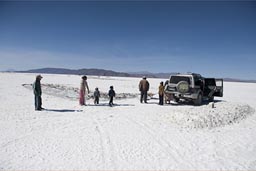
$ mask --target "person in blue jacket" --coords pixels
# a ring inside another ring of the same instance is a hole
[[[110,89],[108,93],[109,97],[110,97],[109,106],[113,106],[113,99],[115,96],[115,92],[112,85],[111,87],[110,85]]]

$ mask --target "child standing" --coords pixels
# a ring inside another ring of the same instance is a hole
[[[94,104],[99,104],[100,91],[99,91],[97,87],[96,86],[94,93]]]
[[[115,97],[115,91],[113,90],[113,86],[110,86],[110,90],[109,90],[108,94],[110,98],[109,105],[110,106],[112,107],[113,103],[113,97]]]
[[[158,91],[159,95],[159,105],[163,105],[164,91],[164,86],[162,81],[161,80],[159,87],[159,93]]]

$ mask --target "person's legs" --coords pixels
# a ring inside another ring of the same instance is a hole
[[[144,93],[145,92],[141,91],[141,95],[140,100],[141,104],[143,101],[143,97]]]
[[[85,101],[84,98],[85,100],[84,95],[85,97],[84,91],[81,90],[80,93],[79,104],[81,105],[85,105]]]
[[[159,93],[159,103],[158,103],[160,106],[161,102],[161,95]]]
[[[110,98],[109,105],[112,106],[113,104],[113,97],[111,96]]]
[[[42,109],[42,99],[40,95],[38,98],[38,105],[39,109]]]
[[[147,91],[145,91],[144,94],[144,102],[147,103]]]
[[[95,99],[94,103],[97,104],[99,104],[99,97],[96,96]]]
[[[42,108],[42,103],[41,96],[39,96],[35,95],[35,110],[41,110]]]
[[[34,99],[35,101],[35,110],[36,110],[40,109],[37,107],[39,106],[38,103],[38,96],[35,95]]]
[[[159,105],[163,105],[163,95],[159,95]]]
[[[113,105],[114,104],[113,101],[113,97],[111,97],[111,104]]]

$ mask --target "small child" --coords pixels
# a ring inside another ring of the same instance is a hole
[[[109,90],[108,94],[110,98],[109,105],[110,106],[112,107],[113,103],[113,97],[115,97],[115,91],[113,90],[113,86],[110,86],[110,90]]]
[[[99,91],[97,87],[96,86],[94,93],[94,104],[99,104],[100,91]]]

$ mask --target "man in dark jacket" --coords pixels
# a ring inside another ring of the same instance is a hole
[[[140,81],[139,85],[139,89],[141,93],[140,103],[141,102],[142,103],[144,99],[145,104],[146,102],[147,104],[147,93],[149,89],[149,82],[147,81],[145,75],[141,81]]]
[[[37,75],[36,78],[36,80],[33,84],[33,90],[35,97],[35,110],[39,111],[43,109],[42,107],[42,103],[41,94],[42,96],[41,84],[40,82],[43,77],[41,75]]]

